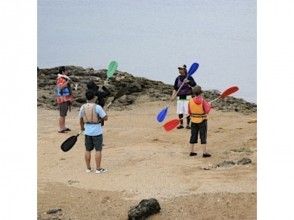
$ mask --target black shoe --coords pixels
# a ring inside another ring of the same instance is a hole
[[[192,153],[191,151],[189,156],[197,156],[197,153],[193,152]]]
[[[65,131],[71,131],[71,129],[67,128],[66,127]]]
[[[186,129],[190,129],[192,128],[188,125],[187,124]]]
[[[183,129],[184,128],[183,125],[181,125],[176,128],[178,129]]]
[[[203,156],[203,158],[210,157],[211,157],[211,154],[207,153],[204,153]]]

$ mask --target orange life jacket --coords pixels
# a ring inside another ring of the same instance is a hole
[[[207,114],[205,114],[203,106],[203,99],[201,99],[201,101],[195,99],[195,98],[191,98],[189,102],[189,106],[191,114],[190,113],[191,119],[191,121],[194,123],[200,123],[204,120],[207,119]]]
[[[87,103],[82,106],[83,118],[84,123],[93,124],[97,124],[101,122],[100,117],[97,115],[96,110],[96,104],[94,103]]]

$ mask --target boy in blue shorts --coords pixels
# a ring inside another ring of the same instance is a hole
[[[79,114],[81,131],[84,131],[85,137],[85,148],[86,146],[85,156],[86,168],[87,166],[86,172],[91,172],[91,167],[90,163],[91,159],[91,151],[95,148],[96,152],[95,155],[96,169],[95,173],[99,174],[102,173],[107,172],[107,169],[101,168],[102,149],[103,137],[103,132],[101,124],[101,121],[107,121],[107,116],[105,112],[100,105],[95,104],[95,95],[93,91],[89,90],[86,93],[87,103],[81,106]]]

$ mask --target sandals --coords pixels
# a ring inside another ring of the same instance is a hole
[[[58,133],[66,133],[66,131],[70,131],[72,130],[68,128],[64,128],[66,129],[60,130],[59,129]]]

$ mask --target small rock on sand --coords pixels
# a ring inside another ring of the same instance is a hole
[[[232,166],[236,164],[234,161],[224,161],[216,165],[216,167],[228,167]]]
[[[79,183],[79,181],[73,180],[68,180],[68,184],[71,185],[77,183]]]
[[[52,208],[54,209],[50,209],[45,213],[50,214],[54,214],[58,212],[61,212],[63,210],[60,208]]]
[[[248,158],[244,158],[240,160],[236,163],[239,165],[244,165],[252,163],[252,160]]]
[[[257,119],[251,119],[253,120],[249,120],[248,123],[257,123]]]

